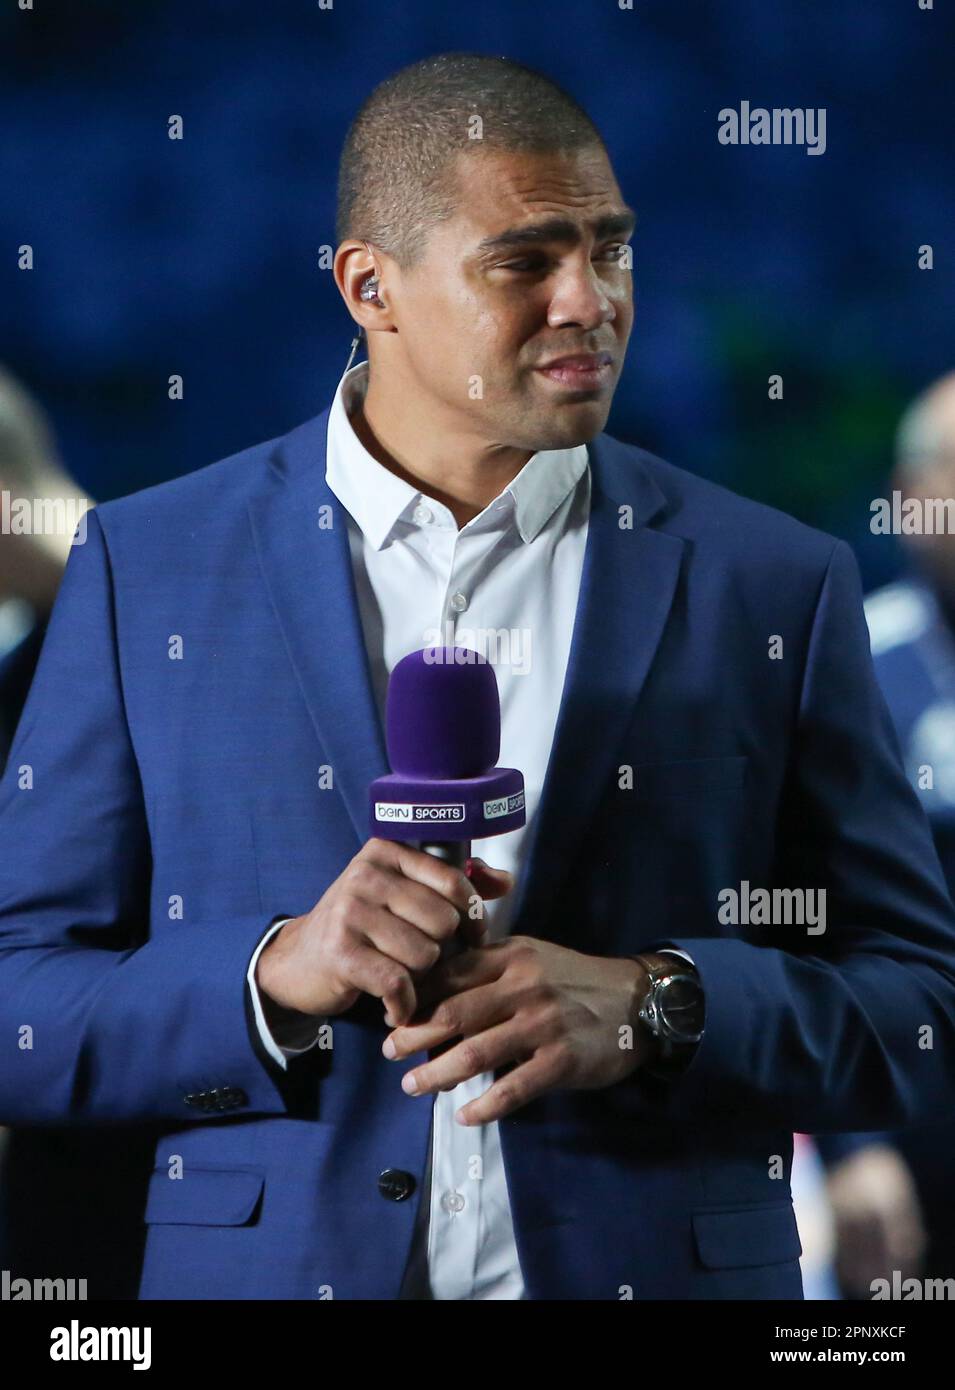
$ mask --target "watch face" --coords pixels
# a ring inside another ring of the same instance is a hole
[[[675,1041],[697,1041],[702,1033],[704,1021],[704,1000],[702,988],[697,979],[689,975],[680,975],[669,978],[660,989],[657,1004],[664,1033]]]

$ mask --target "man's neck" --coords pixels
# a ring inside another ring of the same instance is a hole
[[[484,510],[518,474],[534,452],[510,447],[491,448],[444,434],[439,426],[421,425],[420,411],[409,411],[394,402],[385,402],[371,380],[363,399],[357,402],[349,417],[353,430],[368,453],[395,475],[447,506],[460,528]]]

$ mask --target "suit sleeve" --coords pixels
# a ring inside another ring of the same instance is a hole
[[[813,937],[794,927],[749,928],[759,940],[735,936],[681,939],[668,943],[689,951],[699,972],[706,996],[705,1031],[694,1058],[664,1098],[673,1115],[742,1114],[750,1122],[810,1133],[894,1129],[931,1122],[955,1103],[955,918],[924,812],[904,773],[894,728],[873,671],[856,562],[848,547],[839,541],[832,553],[813,618],[803,674],[790,764],[780,807],[774,887],[826,890],[826,931]]]
[[[267,925],[260,918],[228,916],[191,925],[181,937],[172,931],[149,937],[150,843],[141,782],[126,720],[116,648],[109,560],[100,521],[90,512],[85,542],[72,547],[33,682],[0,788],[0,1123],[25,1126],[214,1119],[223,1111],[286,1113],[279,1069],[270,1070],[255,1047],[246,1012],[246,969]]]

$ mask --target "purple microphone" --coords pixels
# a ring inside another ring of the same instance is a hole
[[[471,840],[507,833],[525,825],[524,780],[520,770],[495,766],[500,752],[500,700],[494,669],[480,653],[461,647],[432,647],[410,653],[395,666],[390,678],[386,703],[386,737],[391,773],[373,782],[369,791],[371,836],[415,843],[420,848],[461,868],[469,857]]]

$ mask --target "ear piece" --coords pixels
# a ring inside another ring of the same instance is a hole
[[[380,277],[376,274],[368,277],[364,281],[360,290],[360,297],[363,301],[376,303],[381,307],[386,307],[378,296],[377,291]],[[373,259],[373,253],[367,241],[363,241],[366,250]]]
[[[351,348],[349,357],[344,370],[346,374],[351,367],[364,334],[363,330],[359,325],[356,334],[351,343]]]
[[[366,279],[361,288],[360,293],[360,298],[364,301],[374,302],[383,307],[385,307],[383,303],[378,296],[377,291],[377,287],[379,282],[377,276],[371,276]]]
[[[369,275],[362,284],[359,293],[360,299],[365,302],[374,303],[381,307],[386,307],[378,295],[377,290],[380,278],[376,275]],[[350,354],[345,368],[346,372],[350,369],[361,340],[365,336],[362,327],[358,326],[356,334],[352,341]]]

